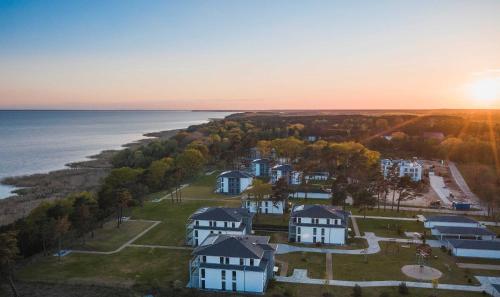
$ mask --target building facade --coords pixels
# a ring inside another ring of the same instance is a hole
[[[388,173],[392,166],[396,166],[396,170],[398,173],[399,177],[405,176],[409,176],[413,182],[417,182],[422,180],[423,172],[423,168],[422,164],[417,161],[413,160],[401,160],[381,159],[381,169],[384,177],[387,177]]]
[[[301,205],[293,207],[290,217],[289,226],[289,241],[293,242],[308,243],[334,244],[341,245],[345,245],[348,237],[348,221],[350,214],[344,211],[336,209],[328,205]]]
[[[262,201],[257,201],[253,199],[247,198],[242,201],[242,206],[247,209],[252,213],[271,214],[278,214],[280,215],[284,213],[285,206],[283,201],[273,201],[269,199],[266,199]]]
[[[247,208],[233,208],[213,207],[199,208],[195,213],[190,216],[186,228],[186,244],[192,246],[197,246],[203,242],[209,235],[214,234],[236,235],[243,236],[251,233],[253,215]]]
[[[204,242],[193,251],[193,257],[190,263],[190,279],[189,286],[193,288],[212,290],[240,292],[261,293],[265,292],[269,280],[273,278],[274,256],[275,250],[269,243],[269,237],[265,236],[239,236],[217,235],[213,234],[206,238]]]
[[[470,218],[462,216],[448,215],[444,215],[442,216],[430,216],[425,218],[424,225],[425,228],[434,228],[438,226],[455,227],[469,227],[476,228],[481,227],[480,223]]]
[[[293,169],[291,165],[287,164],[280,164],[272,167],[271,172],[271,183],[274,184],[280,179],[283,178],[287,181],[288,184],[292,184],[292,175]]]
[[[495,233],[486,228],[472,227],[458,227],[440,226],[436,226],[431,229],[431,234],[441,240],[450,239],[461,239],[484,240],[493,240],[497,237]]]
[[[494,259],[500,259],[500,241],[494,240],[469,240],[456,239],[447,241],[448,247],[451,251],[454,256],[461,257],[483,258]]]
[[[241,171],[225,171],[219,175],[217,179],[216,190],[217,193],[232,195],[236,195],[240,194],[248,188],[252,183],[253,179],[251,175],[245,172]]]
[[[271,164],[270,160],[266,159],[256,159],[251,162],[251,167],[252,175],[256,177],[269,177],[270,175],[271,167],[270,163]]]

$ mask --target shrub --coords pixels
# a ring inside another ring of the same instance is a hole
[[[353,288],[353,297],[361,297],[362,295],[362,289],[357,283]]]
[[[381,292],[379,296],[380,297],[390,297],[390,294],[387,292]]]
[[[398,290],[401,295],[407,295],[409,294],[409,290],[405,282],[403,282],[399,284]]]

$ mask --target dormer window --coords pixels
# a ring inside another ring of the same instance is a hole
[[[227,228],[228,224],[227,222],[224,222],[224,228]]]
[[[232,222],[232,228],[235,228],[235,222]]]
[[[223,264],[224,262],[224,257],[220,257],[220,264]]]
[[[254,266],[254,259],[250,259],[250,266]]]
[[[245,265],[244,264],[244,259],[242,258],[239,259],[240,265],[241,266]]]

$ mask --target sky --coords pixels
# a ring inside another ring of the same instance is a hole
[[[288,0],[244,1],[202,0],[198,1],[60,0],[42,1],[0,0],[0,109],[398,109],[451,108],[500,108],[500,0],[383,1],[302,1]]]

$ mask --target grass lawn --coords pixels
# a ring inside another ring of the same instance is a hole
[[[288,233],[284,232],[278,232],[260,231],[255,231],[255,235],[266,236],[270,236],[270,243],[284,243],[288,244]]]
[[[234,197],[235,196],[221,195],[223,194],[213,193],[216,185],[216,179],[220,172],[215,172],[210,175],[203,175],[199,177],[194,181],[192,182],[186,187],[182,189],[182,198],[212,198],[216,199],[219,198],[221,199]]]
[[[315,285],[297,284],[272,282],[269,287],[265,295],[266,296],[270,297],[276,294],[293,297],[300,297],[304,296],[311,297],[324,297],[328,293],[335,297],[352,297],[353,288],[349,287],[330,286],[322,285]],[[362,289],[362,297],[379,297],[382,292],[387,292],[392,297],[400,296],[413,297],[425,297],[429,296],[442,297],[480,297],[485,295],[481,293],[469,292],[462,292],[443,290],[413,288],[409,288],[409,295],[400,295],[397,287],[371,287]]]
[[[288,226],[289,220],[289,213],[286,213],[283,215],[259,214],[255,215],[253,221],[254,224],[275,225],[280,226]]]
[[[360,218],[356,218],[357,223],[361,234],[364,232],[374,232],[377,236],[384,237],[398,237],[405,238],[404,232],[416,232],[423,233],[425,230],[423,223],[414,221],[392,220],[380,219]],[[398,233],[398,225],[400,231]]]
[[[308,276],[311,278],[326,278],[326,258],[325,254],[319,253],[314,253],[296,252],[280,255],[276,255],[276,259],[283,261],[288,263],[288,276],[292,275],[294,269],[308,269]]]
[[[184,284],[188,279],[188,263],[191,256],[189,251],[174,251],[158,249],[136,248],[129,247],[118,253],[110,255],[72,254],[65,257],[59,262],[57,257],[47,257],[41,258],[18,272],[16,276],[22,280],[74,283],[88,283],[108,285],[130,286],[136,284],[142,284],[154,286],[159,285],[167,286],[169,281],[181,280]]]
[[[240,202],[236,199],[235,201],[226,201],[222,202],[218,201],[185,201],[178,203],[173,203],[169,200],[164,200],[158,203],[150,202],[146,203],[142,208],[134,208],[131,215],[135,219],[140,219],[159,220],[163,222],[145,234],[133,243],[140,244],[163,245],[171,245],[180,246],[184,245],[185,240],[187,219],[193,212],[202,207],[215,206],[225,206],[238,207]]]
[[[95,230],[94,238],[90,239],[88,235],[85,245],[81,244],[71,246],[74,249],[90,250],[101,251],[111,251],[116,249],[153,224],[150,222],[130,221],[126,221],[121,224],[120,228],[116,228],[116,221],[110,221],[105,224],[103,228]]]
[[[365,255],[333,255],[333,269],[334,279],[347,280],[397,280],[408,281],[413,280],[401,272],[401,267],[405,265],[412,265],[416,264],[415,253],[415,246],[413,245],[409,248],[404,248],[399,245],[392,245],[386,242],[381,243],[382,250],[380,253],[368,255],[365,263]],[[440,283],[462,284],[479,284],[472,275],[500,275],[499,271],[475,270],[461,269],[456,266],[454,258],[446,253],[436,248],[432,253],[439,258],[429,260],[426,264],[441,271],[443,275],[439,280]]]

